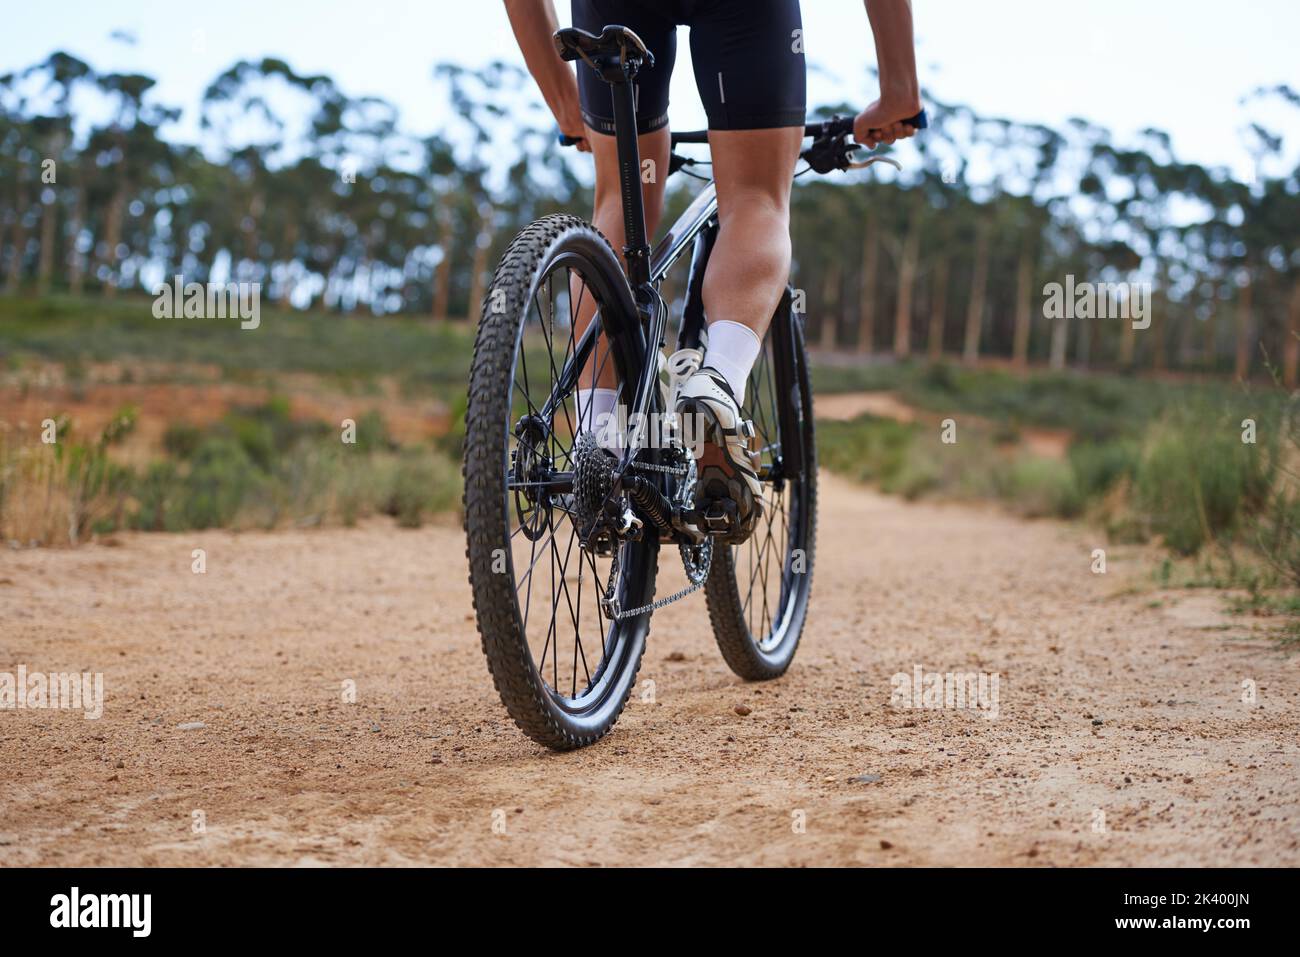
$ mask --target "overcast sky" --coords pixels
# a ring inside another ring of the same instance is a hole
[[[967,103],[982,113],[1057,126],[1077,115],[1111,128],[1122,139],[1152,124],[1170,132],[1178,156],[1249,176],[1251,161],[1240,132],[1252,118],[1285,135],[1290,164],[1300,155],[1300,110],[1245,108],[1238,101],[1255,87],[1285,82],[1300,88],[1300,3],[1295,0],[1242,0],[1229,4],[1207,0],[914,0],[922,86],[943,100]],[[398,104],[405,128],[421,134],[439,128],[444,104],[431,79],[432,63],[449,60],[471,66],[499,58],[520,59],[498,0],[223,0],[219,3],[176,0],[67,0],[56,8],[36,3],[8,3],[0,36],[0,73],[29,65],[56,49],[66,49],[99,69],[142,72],[159,79],[159,100],[187,110],[173,137],[197,138],[196,108],[203,89],[216,74],[237,60],[279,55],[300,72],[330,74],[349,95],[376,95]],[[803,0],[808,58],[823,71],[810,78],[810,105],[846,99],[864,104],[874,94],[865,69],[876,61],[861,0]],[[673,90],[672,123],[679,128],[703,126],[705,121],[694,91],[687,44],[681,42]],[[567,22],[568,2],[559,0],[560,20]],[[113,37],[114,32],[134,38],[134,44]]]

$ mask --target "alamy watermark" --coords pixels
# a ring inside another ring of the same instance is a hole
[[[891,706],[898,708],[975,710],[989,721],[998,718],[1000,673],[970,672],[928,672],[918,663],[910,673],[900,671],[891,677]]]
[[[1134,329],[1143,330],[1151,325],[1151,283],[1108,283],[1076,282],[1073,274],[1067,274],[1064,284],[1053,282],[1043,286],[1044,303],[1043,314],[1046,319],[1117,319],[1131,321]]]
[[[629,415],[626,406],[620,403],[614,411],[595,415],[592,429],[600,446],[607,449],[620,448],[628,444],[645,449],[668,449],[676,447],[678,443],[698,461],[703,453],[709,418],[703,413],[653,412],[648,414],[636,413]]]
[[[256,329],[260,324],[261,283],[184,283],[182,276],[176,275],[172,284],[161,283],[152,290],[155,297],[152,312],[155,318],[167,319],[180,318],[216,319],[236,318],[240,320],[240,329]]]
[[[20,664],[16,673],[0,672],[0,710],[60,710],[83,710],[85,720],[99,719],[103,712],[103,673],[57,673],[29,672],[25,664]]]
[[[129,893],[113,894],[82,893],[78,886],[72,886],[68,894],[56,894],[50,898],[51,911],[49,922],[52,928],[120,928],[130,930],[135,938],[149,937],[151,930],[151,894]]]

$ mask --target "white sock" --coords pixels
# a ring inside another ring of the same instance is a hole
[[[587,389],[578,388],[575,395],[577,417],[575,423],[579,431],[595,431],[598,444],[603,448],[614,450],[620,449],[624,443],[616,419],[616,412],[618,393],[616,389],[600,388]]]
[[[739,403],[744,402],[746,384],[751,370],[761,351],[762,343],[755,331],[744,324],[726,320],[709,323],[708,330],[709,341],[704,363],[722,373]]]

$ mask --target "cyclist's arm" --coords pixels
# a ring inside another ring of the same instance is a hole
[[[864,0],[876,47],[881,93],[880,97],[858,116],[855,122],[855,139],[871,147],[915,134],[914,129],[899,122],[920,112],[921,104],[914,49],[912,10],[910,0]],[[877,135],[870,135],[872,130],[878,131]]]
[[[506,11],[526,64],[563,134],[580,139],[586,135],[579,104],[577,81],[572,68],[560,58],[553,45],[552,38],[559,26],[553,0],[504,0]],[[581,150],[590,151],[585,139],[578,145]]]

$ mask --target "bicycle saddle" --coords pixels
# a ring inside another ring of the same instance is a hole
[[[606,26],[598,36],[576,28],[561,29],[554,34],[553,39],[557,51],[563,60],[570,61],[581,59],[599,70],[594,60],[617,57],[619,63],[631,61],[642,62],[648,66],[654,66],[654,58],[638,35],[628,27],[614,24]]]

